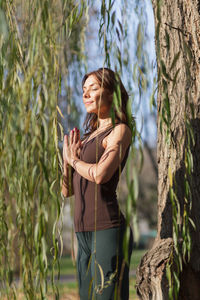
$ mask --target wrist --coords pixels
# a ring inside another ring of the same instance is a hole
[[[68,169],[69,165],[70,164],[66,161],[63,161],[63,169],[66,170]]]
[[[79,161],[81,160],[77,157],[73,157],[72,159],[71,157],[70,164],[74,169],[75,167],[75,166],[78,161]]]

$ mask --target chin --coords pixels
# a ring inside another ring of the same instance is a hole
[[[87,113],[91,113],[92,115],[92,113],[97,114],[97,111],[93,109],[87,108],[86,109]]]

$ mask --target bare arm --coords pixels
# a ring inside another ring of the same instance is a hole
[[[98,184],[107,182],[112,176],[122,161],[126,152],[127,148],[131,141],[131,132],[129,128],[124,124],[120,124],[114,128],[112,133],[108,136],[107,143],[105,150],[98,163],[94,164],[90,164],[80,160],[77,156],[72,154],[69,160],[69,164],[71,164],[76,171],[83,177],[90,181],[95,182]],[[69,147],[73,149],[73,147]]]

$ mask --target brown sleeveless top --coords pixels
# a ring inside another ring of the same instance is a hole
[[[108,182],[101,184],[97,184],[88,180],[81,176],[78,172],[74,170],[73,177],[73,184],[75,199],[75,205],[74,218],[75,232],[90,231],[101,230],[119,226],[125,222],[124,217],[119,209],[117,199],[116,190],[119,179],[119,167]],[[102,155],[105,150],[102,144],[102,140],[112,131],[113,127],[111,127],[88,141],[85,141],[80,153],[80,159],[87,163],[96,163],[96,144],[98,141],[98,157],[97,162],[99,161]],[[125,155],[121,164],[121,172],[123,169],[127,159],[130,146],[130,144],[126,151]],[[96,209],[96,223],[95,220],[95,207]],[[95,203],[95,197],[97,197],[96,200],[96,206]]]

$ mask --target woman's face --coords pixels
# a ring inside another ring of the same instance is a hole
[[[98,114],[98,108],[100,117],[105,117],[109,116],[110,109],[112,101],[112,95],[108,93],[108,91],[102,87],[101,86],[97,80],[95,75],[90,75],[86,80],[83,87],[83,101],[85,106],[88,113],[93,113]]]

